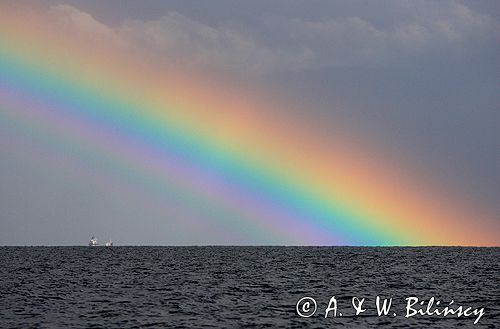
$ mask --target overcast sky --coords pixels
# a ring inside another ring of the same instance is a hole
[[[239,78],[246,78],[315,106],[307,109],[330,118],[338,117],[368,134],[400,155],[456,189],[463,191],[473,200],[493,209],[500,221],[500,6],[500,1],[365,1],[265,0],[243,1],[218,0],[204,1],[137,1],[133,0],[111,1],[68,1],[20,2],[43,7],[59,18],[118,40],[125,39],[167,61],[195,67],[208,67]],[[29,175],[34,168],[25,168],[14,160],[5,160],[11,151],[5,138],[0,144],[0,154],[4,159],[0,164],[0,203],[4,216],[11,218],[5,225],[15,225],[15,216],[30,216],[29,211],[16,208],[15,191],[29,184],[39,191],[29,191],[38,204],[51,203],[43,198],[44,190],[67,189],[63,183]],[[108,208],[98,197],[87,190],[86,204],[96,212]],[[26,244],[50,240],[50,232],[45,232],[43,237],[28,236]],[[1,235],[0,244],[17,243],[14,237]],[[152,242],[161,242],[160,237],[152,237]],[[123,234],[133,243],[132,235]],[[57,242],[70,243],[62,238]]]

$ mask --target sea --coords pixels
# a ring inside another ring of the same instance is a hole
[[[0,247],[0,328],[500,328],[500,248],[436,247],[231,247],[222,246],[182,247]]]

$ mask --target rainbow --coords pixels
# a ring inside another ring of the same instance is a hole
[[[94,164],[104,185],[117,183],[106,179],[109,175],[130,182],[129,187],[161,196],[185,198],[196,207],[218,208],[221,212],[197,218],[175,218],[176,224],[189,226],[193,235],[208,234],[213,227],[229,227],[240,234],[241,240],[248,244],[269,243],[312,245],[499,245],[499,236],[494,234],[492,216],[469,205],[460,205],[452,193],[445,193],[433,183],[390,164],[384,152],[357,137],[339,124],[330,131],[313,119],[298,115],[287,115],[285,103],[277,104],[262,93],[249,91],[224,82],[217,75],[170,67],[153,56],[145,64],[138,51],[125,51],[125,46],[102,41],[68,28],[62,28],[46,15],[7,7],[0,10],[0,118],[12,131],[25,130],[53,145],[70,159],[82,165]]]

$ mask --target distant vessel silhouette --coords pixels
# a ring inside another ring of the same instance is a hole
[[[98,245],[97,240],[98,239],[94,236],[93,235],[88,244],[88,245],[92,247],[95,246],[97,246]]]
[[[112,247],[113,246],[113,242],[114,241],[110,240],[104,244],[106,245],[104,246],[108,247]]]

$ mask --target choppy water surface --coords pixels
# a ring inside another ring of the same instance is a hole
[[[396,328],[500,328],[500,248],[373,248],[323,247],[112,247],[2,247],[0,253],[0,327],[33,327],[37,328],[90,327],[122,328],[135,327],[189,327],[232,328],[241,327],[260,328],[264,327],[303,328],[377,328],[381,327]],[[405,318],[406,298],[411,296],[424,300],[434,297],[446,306],[453,299],[455,305],[485,308],[484,315],[474,327],[474,317],[467,318],[428,316]],[[311,318],[301,318],[296,311],[296,301],[306,296],[316,299],[317,311]],[[374,299],[376,295],[393,299],[390,316],[377,317]],[[338,309],[344,316],[324,318],[325,310],[332,295],[336,297]],[[364,305],[367,311],[355,317],[351,301],[353,296],[366,299]]]

